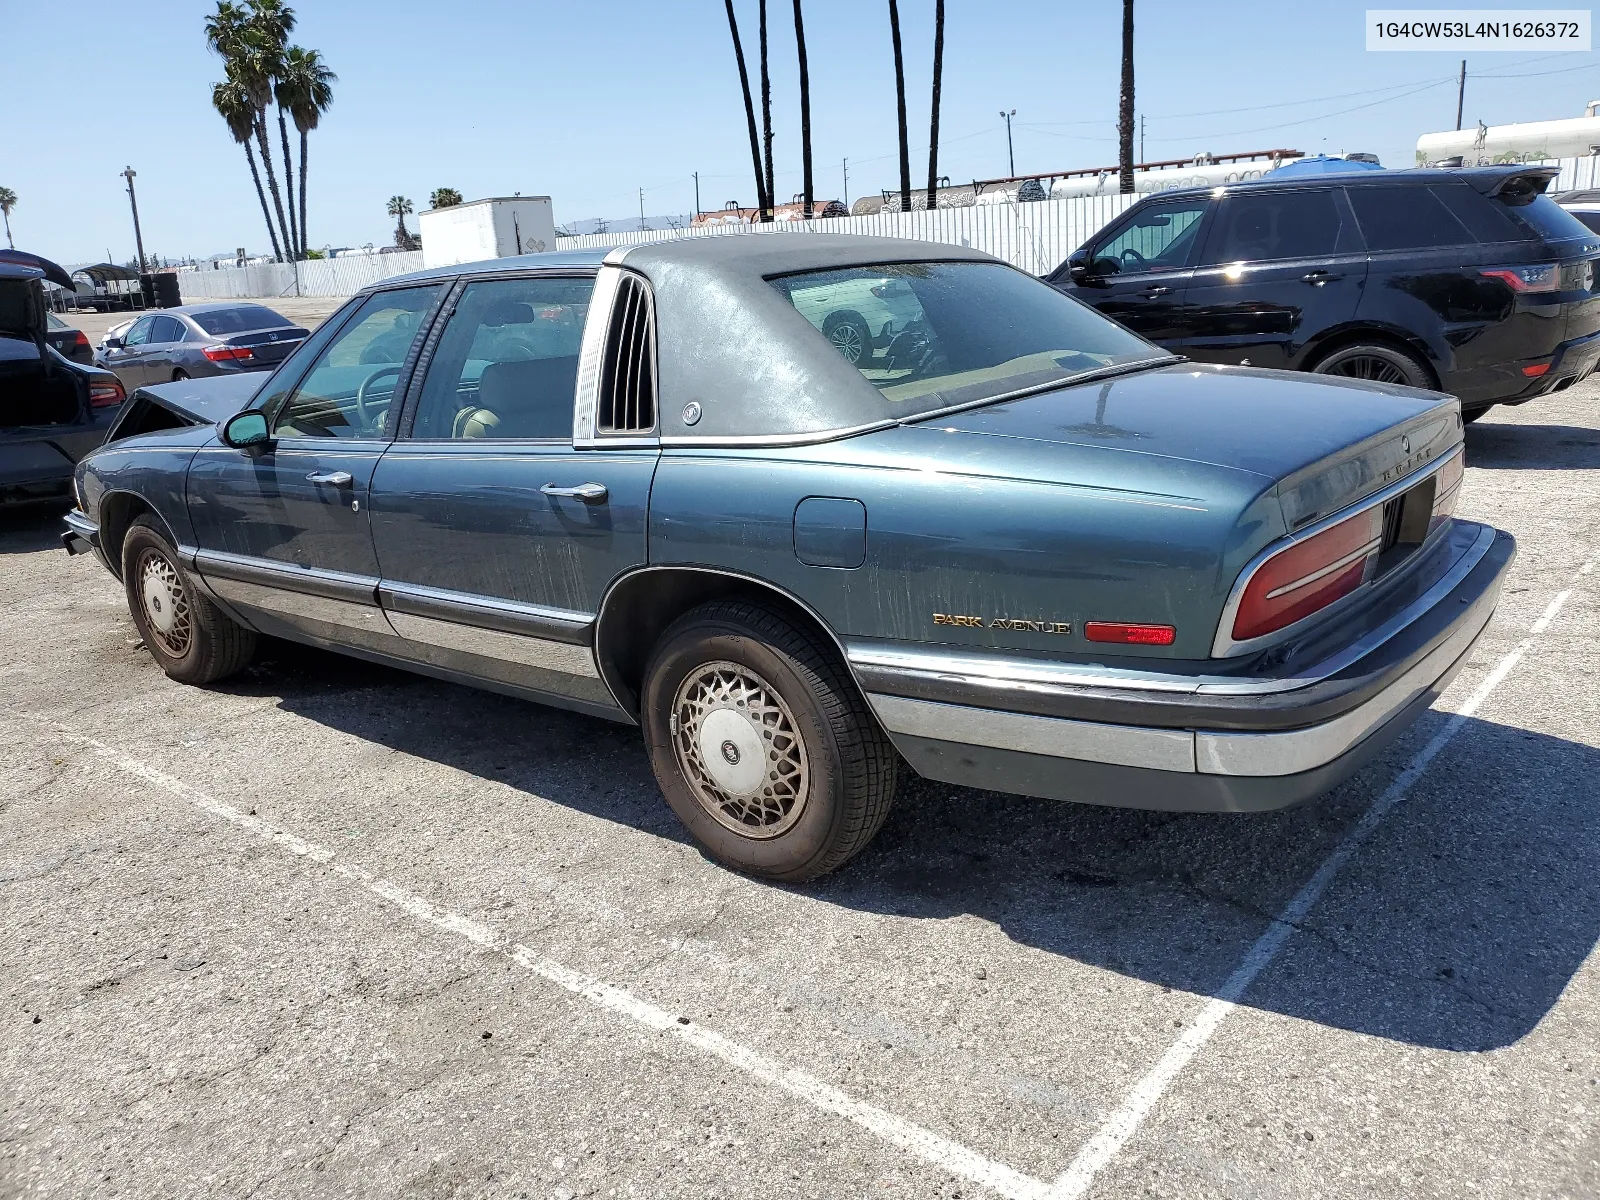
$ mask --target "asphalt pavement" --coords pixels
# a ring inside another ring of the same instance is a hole
[[[1521,549],[1500,608],[1466,670],[1430,713],[1375,764],[1325,799],[1287,813],[1249,816],[1175,815],[1093,808],[912,782],[873,846],[840,873],[801,889],[762,885],[719,868],[690,845],[656,790],[636,730],[274,642],[244,676],[204,690],[171,683],[139,645],[120,586],[91,559],[61,553],[53,514],[0,515],[0,1196],[723,1197],[1588,1197],[1600,1194],[1600,883],[1600,385],[1588,384],[1473,425],[1461,513],[1513,531]]]

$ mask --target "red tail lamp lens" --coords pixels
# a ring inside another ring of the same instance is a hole
[[[119,405],[125,400],[125,392],[119,381],[91,383],[89,391],[91,408],[104,408]]]
[[[211,361],[248,360],[253,358],[253,353],[249,348],[241,347],[218,346],[214,347],[207,347],[202,350],[204,357]]]
[[[1251,639],[1282,629],[1321,609],[1356,589],[1363,581],[1369,560],[1382,548],[1383,507],[1375,506],[1281,551],[1259,567],[1249,581],[1236,613],[1232,635],[1237,642]]]
[[[85,334],[81,331],[75,331],[74,344],[75,348],[88,348],[90,344]]]
[[[1132,624],[1116,622],[1091,621],[1084,624],[1084,632],[1087,640],[1095,642],[1137,645],[1172,645],[1175,639],[1175,627],[1166,625]]]
[[[1539,377],[1547,373],[1551,365],[1548,361],[1544,363],[1534,364],[1522,367],[1522,373],[1527,377]]]

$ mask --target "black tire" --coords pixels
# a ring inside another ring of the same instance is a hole
[[[146,515],[132,521],[122,546],[123,578],[131,615],[147,650],[170,678],[187,684],[208,684],[236,673],[249,664],[255,651],[256,634],[233,621],[202,594],[184,570],[176,552],[158,522]],[[163,629],[162,621],[172,622]]]
[[[870,327],[863,316],[852,310],[843,310],[829,314],[823,323],[822,332],[850,365],[859,365],[872,357],[873,337]]]
[[[641,719],[656,778],[671,807],[705,852],[730,867],[766,879],[795,884],[837,869],[866,846],[887,818],[897,786],[898,756],[845,671],[831,645],[769,608],[744,601],[717,601],[687,612],[660,637],[646,672]],[[755,746],[765,752],[758,780],[742,791],[718,790],[748,758],[747,778]],[[699,747],[716,742],[724,760],[716,776],[699,763]],[[757,708],[763,714],[758,722],[743,715]]]
[[[1462,420],[1464,424],[1470,424],[1476,421],[1487,413],[1494,405],[1490,404],[1470,409],[1463,409],[1462,414]]]
[[[1323,358],[1311,367],[1312,372],[1368,381],[1397,384],[1424,389],[1435,389],[1437,385],[1428,366],[1411,352],[1383,343],[1357,343],[1341,347]]]
[[[189,379],[190,375],[182,368],[178,368],[173,372],[172,379],[175,382]]]

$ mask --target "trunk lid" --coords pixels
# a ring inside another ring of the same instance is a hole
[[[1185,363],[998,403],[922,423],[949,432],[996,439],[1120,451],[1146,462],[1163,459],[1248,472],[1276,483],[1287,531],[1292,531],[1368,496],[1449,451],[1463,439],[1457,404],[1450,396],[1407,388],[1304,374]]]
[[[263,363],[274,363],[282,360],[309,335],[309,331],[299,327],[286,327],[282,328],[259,329],[229,335],[219,339],[223,345],[239,348],[249,348],[255,361]]]

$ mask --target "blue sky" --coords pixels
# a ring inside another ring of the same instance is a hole
[[[424,207],[433,187],[454,186],[469,198],[517,192],[552,195],[558,221],[637,215],[642,186],[649,214],[691,211],[697,170],[705,208],[754,197],[740,95],[721,0],[656,3],[616,0],[557,5],[535,0],[300,0],[298,42],[319,49],[340,78],[333,107],[311,145],[309,237],[313,245],[387,243],[393,230],[383,205],[397,191]],[[18,245],[69,262],[132,257],[132,230],[119,171],[135,167],[147,251],[175,257],[244,245],[260,253],[267,240],[243,155],[209,106],[209,87],[222,74],[201,33],[208,2],[86,0],[68,7],[10,2],[0,12],[0,40],[10,47],[0,85],[0,181],[20,195],[12,223]],[[1388,166],[1409,164],[1417,135],[1454,125],[1456,54],[1366,52],[1363,4],[1137,1],[1137,92],[1150,159],[1281,146],[1313,151],[1375,150]],[[1006,174],[1006,141],[998,110],[1014,108],[1017,169],[1039,172],[1114,163],[1120,3],[1013,0],[1006,5],[948,0],[941,172],[957,179]],[[818,196],[841,193],[841,158],[850,159],[850,197],[897,183],[893,74],[885,0],[806,0]],[[1594,53],[1470,55],[1465,120],[1492,123],[1574,116],[1600,94],[1600,63]],[[801,187],[791,5],[770,0],[779,198]],[[902,0],[915,180],[925,178],[932,0]],[[754,75],[756,2],[735,0]]]

